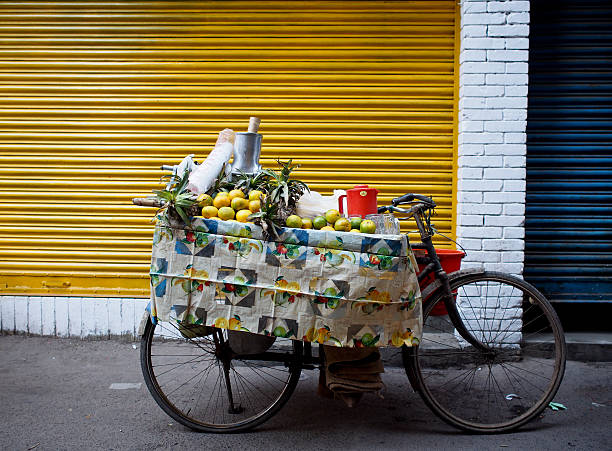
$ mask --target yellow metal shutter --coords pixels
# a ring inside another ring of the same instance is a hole
[[[262,117],[263,165],[270,167],[278,157],[303,163],[297,174],[314,189],[328,194],[333,187],[348,188],[363,182],[380,189],[380,204],[408,191],[432,194],[440,205],[436,222],[441,231],[451,234],[453,211],[454,72],[455,4],[451,1],[256,2],[254,1],[146,1],[2,2],[0,13],[0,294],[21,294],[101,296],[146,296],[152,231],[150,220],[153,210],[131,206],[130,198],[149,194],[160,175],[159,165],[178,162],[185,154],[195,153],[201,160],[210,149],[220,128],[244,129],[251,115]]]

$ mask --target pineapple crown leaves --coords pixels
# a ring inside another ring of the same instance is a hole
[[[173,209],[189,227],[191,223],[185,210],[196,204],[196,195],[185,188],[188,182],[189,170],[186,170],[182,177],[176,174],[161,176],[161,181],[167,180],[169,185],[166,189],[160,190],[153,190],[153,192],[164,205],[157,213],[164,212]]]
[[[213,195],[221,191],[229,190],[233,186],[228,177],[226,173],[226,164],[224,164],[216,179],[213,182],[212,186],[208,189],[206,193],[212,196]]]
[[[277,226],[276,224],[279,220],[279,208],[278,204],[274,203],[269,195],[264,201],[259,212],[250,215],[249,219],[262,226],[262,228],[266,239],[272,236],[278,238]]]
[[[261,191],[267,193],[268,189],[269,181],[270,176],[265,171],[261,171],[253,175],[246,173],[239,169],[238,170],[238,175],[236,175],[236,183],[235,188],[240,189],[244,192],[248,192],[256,189]]]
[[[261,170],[269,177],[269,182],[271,189],[268,196],[275,202],[283,202],[285,206],[289,207],[294,205],[304,192],[310,191],[307,185],[302,181],[290,178],[292,171],[300,167],[299,164],[292,164],[292,158],[285,163],[277,159],[277,163],[281,166],[281,171],[276,171],[268,169]]]

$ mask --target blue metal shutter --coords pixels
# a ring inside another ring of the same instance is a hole
[[[527,138],[527,184],[525,278],[545,293],[554,302],[612,302],[612,6],[609,1],[590,1],[531,2],[530,75]]]

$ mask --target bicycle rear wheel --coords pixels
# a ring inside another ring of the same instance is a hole
[[[160,322],[153,324],[149,318],[141,342],[141,367],[146,384],[154,399],[165,412],[177,421],[194,430],[204,432],[240,432],[254,427],[273,417],[289,399],[299,380],[302,358],[302,342],[281,338],[268,337],[205,326],[198,326],[190,329],[173,322]],[[249,334],[246,341],[244,334]]]
[[[463,430],[481,433],[501,433],[520,427],[540,414],[550,403],[558,389],[564,374],[566,350],[562,328],[553,307],[537,289],[518,278],[497,272],[482,272],[473,274],[453,273],[450,283],[460,317],[468,333],[485,346],[479,348],[471,345],[459,334],[447,315],[436,316],[434,312],[445,311],[442,290],[436,292],[425,302],[423,339],[417,348],[404,348],[404,363],[411,381],[427,405],[444,421]]]

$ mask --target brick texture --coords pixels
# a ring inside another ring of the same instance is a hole
[[[528,93],[529,1],[481,1],[463,0],[461,4],[461,41],[459,119],[457,236],[459,242],[469,252],[464,261],[464,267],[482,266],[486,269],[521,275],[524,261],[524,245],[527,97]],[[512,314],[520,316],[520,305],[508,305]],[[483,305],[477,316],[484,315],[487,306]],[[520,339],[520,330],[516,330],[515,338]]]

